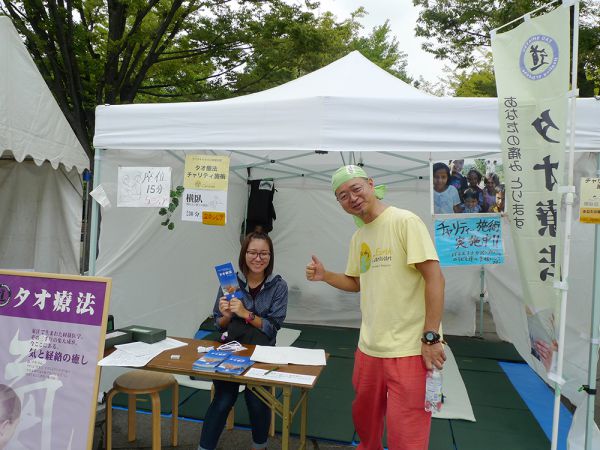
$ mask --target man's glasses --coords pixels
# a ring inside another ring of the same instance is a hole
[[[266,259],[270,259],[271,253],[266,251],[260,252],[250,250],[245,253],[252,259],[254,259],[258,257],[262,260]]]
[[[356,196],[360,194],[363,191],[364,187],[363,185],[354,185],[350,187],[350,193],[345,191],[340,193],[337,197],[338,202],[343,203],[347,202],[350,198],[350,194],[351,193],[355,195]]]

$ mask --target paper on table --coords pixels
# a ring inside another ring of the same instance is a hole
[[[140,342],[136,342],[127,344],[117,345],[117,350],[97,363],[101,366],[119,366],[140,367],[145,365],[156,356],[163,352],[163,351],[187,345],[186,343],[170,338],[168,338],[153,344],[149,344]]]
[[[262,369],[250,368],[244,375],[244,377],[263,379],[300,384],[312,385],[316,377],[311,375],[306,375],[290,373],[275,371],[270,371]]]
[[[140,356],[154,354],[155,356],[163,351],[187,345],[186,343],[171,338],[167,338],[152,344],[141,342],[134,342],[123,344],[119,344],[114,346],[119,350],[129,353],[136,356]]]
[[[125,351],[120,350],[116,350],[111,354],[98,362],[98,366],[116,366],[137,367],[141,367],[145,365],[156,356],[152,354],[144,355],[134,355]]]
[[[275,364],[288,364],[311,365],[326,365],[325,353],[323,349],[307,349],[295,347],[281,347],[261,346],[257,345],[251,357],[253,361]]]

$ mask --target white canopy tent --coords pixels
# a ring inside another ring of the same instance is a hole
[[[498,156],[499,147],[497,99],[431,97],[401,82],[355,52],[309,75],[268,91],[229,100],[200,103],[104,106],[97,107],[95,143],[100,177],[94,182],[103,186],[111,202],[116,204],[116,179],[118,166],[172,166],[175,185],[182,183],[184,154],[201,153],[228,154],[232,158],[228,202],[228,222],[224,228],[179,221],[173,233],[160,226],[161,219],[155,209],[111,208],[103,211],[97,274],[113,277],[112,312],[120,326],[138,323],[166,328],[168,333],[191,335],[199,323],[211,313],[217,286],[213,266],[228,260],[236,261],[247,196],[247,178],[274,177],[276,186],[275,207],[277,214],[273,232],[276,271],[282,274],[290,286],[288,322],[349,326],[359,326],[358,296],[304,280],[304,267],[312,254],[318,255],[329,269],[343,271],[349,242],[355,225],[336,203],[328,183],[331,173],[343,163],[362,162],[370,176],[389,186],[386,202],[417,213],[431,225],[429,160],[445,160],[482,155]],[[589,330],[592,264],[585,249],[592,233],[591,227],[576,226],[574,235],[568,333],[565,394],[574,398],[587,373],[587,345],[582,345],[581,330]],[[520,290],[507,221],[505,224],[507,263],[501,266],[485,266],[489,298],[500,337],[513,342],[521,354],[542,375],[544,370],[530,354],[524,309],[519,302]],[[475,306],[480,294],[480,267],[445,268],[447,282],[444,327],[447,334],[473,335],[475,331]],[[576,150],[580,153],[578,174],[594,174],[595,161],[587,152],[600,151],[600,102],[593,99],[577,100]]]
[[[79,268],[82,204],[82,190],[79,175],[89,164],[87,156],[43,79],[9,18],[0,15],[0,114],[0,202],[3,206],[3,212],[0,216],[0,268],[31,269],[42,272],[79,273]]]

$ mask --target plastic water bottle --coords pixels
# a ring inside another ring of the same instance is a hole
[[[442,372],[433,366],[433,369],[428,371],[426,375],[425,411],[432,412],[431,413],[440,411],[442,404]]]

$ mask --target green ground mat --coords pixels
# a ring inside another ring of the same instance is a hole
[[[496,361],[523,361],[512,345],[504,342],[492,342],[475,338],[446,336],[454,354],[473,407],[477,422],[457,420],[433,419],[429,450],[521,450],[548,449],[549,442],[539,425]],[[358,339],[358,329],[324,327],[309,325],[285,324],[285,328],[300,329],[301,335],[294,345],[306,348],[324,348],[331,356],[315,387],[309,394],[308,436],[319,439],[326,439],[348,443],[358,439],[354,432],[351,414],[351,404],[354,396],[351,383],[354,353]],[[180,416],[202,420],[209,404],[210,391],[180,387]],[[250,426],[243,393],[236,402],[235,421],[237,426]],[[168,390],[160,394],[163,413],[169,414],[171,410],[171,394]],[[126,406],[127,400],[125,395],[120,394],[115,397],[115,405]],[[138,402],[139,409],[149,409],[151,403],[147,400]],[[292,433],[297,434],[299,430],[299,421],[292,426]],[[281,420],[277,418],[276,431],[281,431]],[[207,327],[212,330],[212,318]],[[299,394],[294,392],[294,403]]]
[[[493,342],[474,337],[454,336],[445,336],[445,339],[452,349],[455,358],[462,356],[500,360],[505,361],[524,362],[512,344],[505,342]]]
[[[354,354],[358,342],[359,330],[354,328],[338,327],[329,327],[312,325],[292,324],[285,323],[283,327],[299,330],[301,331],[300,339],[318,342],[317,348],[322,348],[328,353],[333,356],[349,358],[354,358]]]
[[[546,449],[550,448],[550,442],[529,410],[516,409],[477,405],[472,405],[478,422],[473,423],[464,421],[452,420],[451,423],[457,450],[479,450],[483,449],[490,450],[527,450]]]
[[[470,370],[484,372],[503,372],[502,369],[496,360],[491,359],[481,358],[466,356],[455,356],[455,360],[460,371],[466,370]]]
[[[449,420],[437,419],[433,419],[431,425],[429,450],[454,450],[455,448],[453,440],[453,435],[451,425]]]
[[[469,398],[472,405],[492,406],[498,408],[518,409],[528,411],[528,408],[517,392],[508,378],[504,373],[465,370],[461,370],[460,372],[468,392]],[[476,420],[479,420],[476,414]]]

